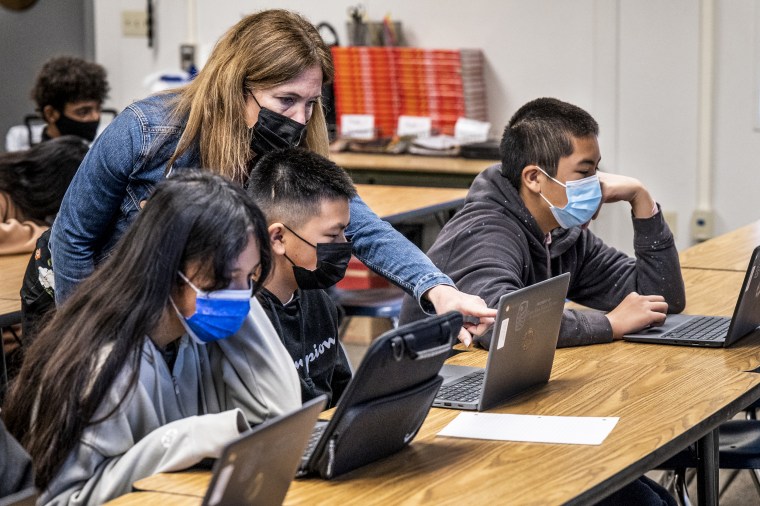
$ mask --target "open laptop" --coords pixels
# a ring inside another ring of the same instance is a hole
[[[455,311],[407,324],[385,333],[374,340],[338,403],[330,422],[318,422],[308,448],[302,459],[298,476],[316,473],[329,479],[399,451],[413,440],[428,413],[442,380],[439,374],[442,365],[449,355],[462,324],[462,315]]]
[[[713,316],[677,315],[669,315],[662,326],[648,328],[636,333],[624,336],[626,341],[694,346],[717,347],[728,347],[755,330],[760,324],[760,245],[752,254],[738,298],[732,318]]]
[[[326,396],[319,396],[292,413],[267,421],[255,427],[227,445],[213,466],[213,475],[202,505],[209,506],[232,504],[242,504],[268,506],[282,504],[290,484],[295,475],[302,455],[320,413],[325,408]]]
[[[570,274],[566,273],[501,296],[493,329],[486,368],[469,367],[445,364],[440,371],[445,380],[432,405],[436,407],[483,411],[496,406],[531,387],[548,382],[550,376],[562,318]]]

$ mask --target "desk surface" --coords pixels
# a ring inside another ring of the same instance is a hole
[[[760,220],[750,224],[693,246],[680,253],[681,266],[685,268],[694,268],[728,270],[746,272],[753,249],[760,244]]]
[[[392,223],[396,223],[413,218],[433,214],[439,211],[452,210],[463,205],[468,189],[415,187],[380,185],[357,184],[357,191],[366,204],[381,218]]]
[[[106,503],[108,506],[181,506],[200,505],[202,502],[202,498],[185,496],[174,494],[154,492],[137,492],[124,495]]]
[[[347,153],[341,152],[339,153],[330,153],[330,159],[340,166],[348,170],[373,170],[384,171],[453,174],[476,175],[489,166],[500,162],[496,160],[467,159],[458,157],[442,157],[411,155],[394,155]]]
[[[311,504],[327,502],[428,504],[433,503],[488,503],[508,501],[513,504],[537,503],[544,504],[587,503],[598,499],[623,486],[676,453],[679,449],[701,437],[760,395],[760,375],[729,370],[718,365],[713,369],[684,368],[645,362],[651,347],[639,347],[632,351],[643,355],[640,361],[609,361],[602,347],[586,347],[586,357],[577,359],[559,349],[549,385],[521,395],[494,412],[576,416],[620,416],[620,420],[608,438],[598,446],[542,444],[487,441],[436,437],[437,433],[460,412],[433,408],[419,434],[410,446],[397,454],[333,480],[307,479],[294,481],[286,498],[285,504]],[[203,496],[210,478],[209,471],[158,475],[136,482],[137,489]],[[469,365],[483,365],[486,354],[480,349],[455,355],[453,362]]]
[[[19,293],[26,268],[30,257],[30,253],[25,253],[16,255],[0,255],[0,315],[20,310],[20,297]]]

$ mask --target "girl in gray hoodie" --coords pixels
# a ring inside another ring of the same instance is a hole
[[[68,299],[30,347],[18,378],[12,386],[3,414],[9,429],[32,456],[42,504],[100,504],[131,490],[132,482],[152,474],[186,468],[206,458],[218,456],[222,446],[252,425],[300,407],[300,385],[290,357],[253,295],[268,273],[271,260],[265,218],[242,188],[208,172],[189,171],[161,182],[110,258]]]

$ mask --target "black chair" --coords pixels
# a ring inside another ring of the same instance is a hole
[[[749,470],[755,487],[760,495],[760,421],[756,416],[756,411],[760,406],[759,400],[745,409],[746,420],[736,419],[723,423],[719,428],[718,442],[719,448],[719,468],[726,470],[737,470],[729,478],[722,488],[719,495],[723,494],[736,477],[739,470]],[[669,471],[673,473],[673,483],[678,501],[685,506],[691,505],[687,487],[688,483],[687,470],[697,467],[698,457],[693,447],[689,447],[659,466],[658,469]]]

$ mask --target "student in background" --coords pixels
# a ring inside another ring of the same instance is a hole
[[[501,295],[565,272],[572,273],[567,298],[583,305],[608,312],[565,310],[560,330],[559,347],[607,342],[650,325],[661,324],[668,311],[680,312],[686,303],[678,256],[673,237],[656,203],[646,188],[636,179],[597,171],[601,158],[598,142],[598,124],[587,112],[573,105],[550,98],[541,98],[525,104],[513,116],[505,129],[501,145],[502,163],[487,169],[474,180],[462,210],[446,224],[428,253],[433,262],[453,278],[459,288],[482,296],[490,306],[495,307]],[[632,258],[606,245],[586,227],[604,204],[626,200],[631,206],[636,258]],[[628,505],[675,506],[676,502],[662,486],[644,476],[598,503],[611,506]],[[410,300],[405,300],[400,320],[408,321],[421,317]],[[490,333],[477,339],[485,348],[490,347]]]
[[[220,38],[206,63],[192,82],[178,89],[153,96],[129,105],[105,130],[91,148],[72,184],[52,231],[50,243],[54,269],[57,303],[66,299],[74,287],[91,273],[139,212],[141,202],[172,167],[210,168],[244,185],[254,159],[275,149],[301,146],[326,157],[328,150],[328,135],[321,103],[321,87],[332,80],[334,71],[330,52],[313,25],[299,15],[285,10],[265,10],[243,18]],[[395,281],[429,311],[444,313],[452,309],[483,319],[482,330],[491,322],[495,311],[487,308],[481,299],[458,291],[451,280],[432,265],[428,258],[387,223],[379,219],[358,196],[351,201],[352,221],[345,233],[352,241],[354,254],[379,273]],[[459,338],[469,343],[470,335],[463,329]],[[477,325],[467,324],[477,332]]]
[[[53,58],[44,64],[38,75],[31,95],[36,105],[37,112],[43,119],[46,124],[33,126],[30,133],[25,124],[12,127],[6,135],[6,151],[16,151],[26,149],[40,142],[66,135],[75,135],[89,142],[93,141],[97,133],[100,120],[102,104],[107,97],[109,89],[105,69],[97,63],[89,62],[77,57],[63,56]]]
[[[38,238],[51,224],[59,208],[64,195],[79,165],[87,152],[88,147],[80,138],[72,136],[58,137],[54,142],[36,145],[25,151],[0,154],[0,254],[13,254],[33,251]]]
[[[76,290],[37,337],[26,354],[20,374],[13,383],[3,412],[9,431],[21,441],[33,460],[42,503],[101,504],[130,490],[134,481],[155,473],[186,468],[218,454],[226,443],[253,424],[300,407],[300,387],[289,355],[253,295],[258,288],[253,272],[265,280],[271,268],[269,240],[263,215],[241,187],[209,172],[186,171],[161,183],[107,261]]]
[[[351,243],[347,242],[344,232],[349,222],[349,202],[357,194],[352,182],[346,172],[324,157],[305,150],[293,149],[272,152],[260,158],[251,172],[247,191],[266,215],[273,257],[273,270],[257,297],[294,361],[301,382],[302,402],[323,394],[327,394],[330,407],[334,406],[351,378],[350,366],[338,338],[339,321],[337,308],[325,290],[342,279],[351,256]]]
[[[643,183],[630,177],[597,171],[601,157],[597,139],[599,126],[588,113],[573,105],[549,98],[541,98],[528,103],[516,112],[505,129],[501,145],[502,163],[484,170],[473,182],[462,210],[446,224],[428,253],[433,262],[453,279],[461,290],[480,295],[493,308],[501,295],[565,272],[571,272],[568,299],[602,312],[565,309],[559,337],[559,347],[609,342],[626,334],[664,321],[667,312],[680,312],[685,306],[685,294],[675,242],[658,206]],[[635,259],[609,246],[586,228],[603,204],[620,201],[629,202],[632,213]],[[406,322],[421,317],[411,301],[405,300],[401,320]],[[491,341],[488,333],[480,342],[487,347]]]

